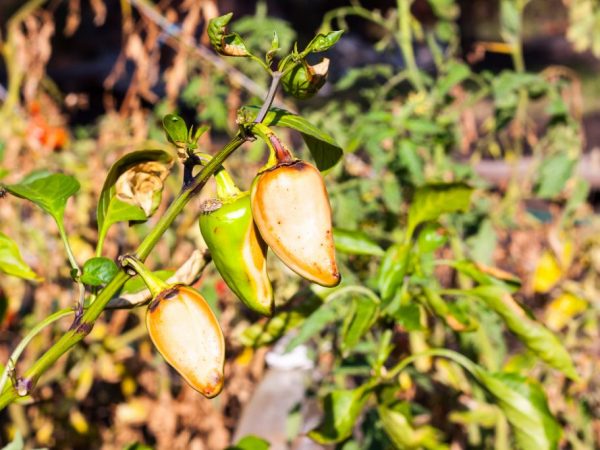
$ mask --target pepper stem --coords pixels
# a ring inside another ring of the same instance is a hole
[[[232,197],[236,197],[242,193],[235,183],[227,170],[222,166],[221,166],[214,175],[216,183],[217,191],[217,196],[219,200],[224,200]]]
[[[171,286],[150,272],[139,259],[131,255],[125,255],[120,260],[120,262],[123,267],[127,266],[134,270],[142,279],[150,291],[153,299],[155,298],[162,292],[170,288]]]
[[[270,152],[268,160],[265,168],[269,168],[274,166],[277,164],[291,162],[295,159],[289,149],[281,142],[270,128],[261,123],[252,124],[251,132],[262,139],[267,145]]]

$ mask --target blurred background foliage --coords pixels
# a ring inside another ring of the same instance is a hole
[[[279,307],[273,320],[260,319],[238,303],[211,265],[194,284],[217,309],[227,341],[226,388],[217,399],[208,402],[185,385],[153,350],[146,335],[142,309],[107,312],[86,340],[46,374],[33,398],[0,412],[0,442],[52,448],[159,448],[222,449],[246,434],[240,430],[244,412],[277,365],[264,362],[301,347],[312,369],[300,368],[300,401],[283,412],[286,429],[244,428],[269,440],[273,449],[496,448],[540,448],[525,439],[510,413],[490,392],[490,373],[528,377],[530,393],[542,386],[549,405],[547,438],[561,448],[600,448],[600,302],[600,225],[597,193],[600,188],[600,6],[596,0],[415,0],[250,2],[205,0],[160,1],[138,0],[4,0],[0,5],[0,181],[13,184],[34,170],[60,171],[76,176],[82,188],[66,209],[65,223],[76,258],[81,264],[93,256],[97,238],[95,206],[108,169],[122,155],[140,148],[171,150],[160,127],[163,114],[177,112],[191,122],[212,126],[199,143],[212,152],[236,129],[236,110],[244,104],[259,104],[269,82],[263,70],[244,61],[219,59],[209,48],[204,26],[211,17],[234,11],[232,26],[254,51],[267,52],[275,29],[284,50],[298,41],[301,48],[317,29],[346,29],[341,42],[326,55],[331,59],[329,82],[314,99],[301,102],[278,96],[276,106],[298,112],[335,138],[345,151],[344,160],[326,174],[344,283],[338,291],[328,292],[299,281],[274,260],[269,262]],[[9,196],[0,200],[0,232],[17,243],[23,259],[41,281],[29,281],[0,274],[0,361],[4,364],[20,339],[48,314],[73,305],[75,295],[55,224],[34,207]],[[196,223],[200,202],[212,195],[210,187],[186,210],[149,258],[150,267],[174,271],[204,245]],[[484,371],[479,376],[458,360],[423,357],[373,394],[367,384],[410,355],[443,347],[466,355]],[[105,255],[113,258],[136,247],[155,218],[142,224],[113,226],[106,240]],[[267,155],[257,141],[235,154],[227,163],[241,185],[247,188]],[[33,338],[16,368],[28,367],[70,324],[64,319]],[[327,423],[330,406],[351,391],[353,407],[342,411],[348,423]],[[557,336],[557,344],[541,349],[527,332],[540,324]],[[179,190],[180,169],[174,165],[155,217]],[[322,417],[318,398],[325,398],[325,423],[314,436],[324,448],[304,436]],[[571,358],[579,378],[570,381],[568,363],[556,361],[562,347]],[[310,158],[297,134],[284,135],[300,155]],[[250,439],[239,448],[260,448],[264,443]]]

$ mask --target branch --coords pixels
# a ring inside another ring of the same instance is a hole
[[[44,354],[26,371],[19,386],[22,388],[18,391],[14,386],[6,386],[0,397],[0,411],[20,396],[27,395],[35,386],[40,376],[50,368],[57,360],[85,337],[92,329],[97,319],[104,310],[112,298],[115,297],[124,284],[131,277],[122,269],[101,292],[79,320],[74,322],[71,328]],[[227,158],[250,137],[241,129],[200,172],[189,186],[183,189],[158,222],[155,227],[141,243],[135,254],[141,261],[145,260],[160,239],[186,205],[193,197],[206,183],[223,162]]]

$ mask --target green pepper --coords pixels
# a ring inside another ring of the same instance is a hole
[[[262,314],[268,315],[272,314],[274,298],[266,267],[267,246],[257,230],[252,217],[249,192],[241,192],[235,185],[230,175],[222,168],[215,176],[217,187],[217,199],[206,202],[203,206],[203,212],[199,220],[200,229],[216,267],[226,283],[239,299],[250,308]]]

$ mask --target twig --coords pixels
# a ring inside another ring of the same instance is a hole
[[[195,53],[202,59],[208,62],[221,72],[230,78],[232,82],[243,87],[252,94],[261,97],[266,96],[266,90],[258,84],[234,67],[202,45],[199,45],[191,39],[184,35],[180,27],[167,19],[159,13],[155,6],[146,0],[127,0],[149,19],[162,29],[164,33],[168,36],[167,43],[173,47],[184,45]],[[282,102],[275,101],[276,106],[289,110],[294,112],[294,108],[289,105]]]

